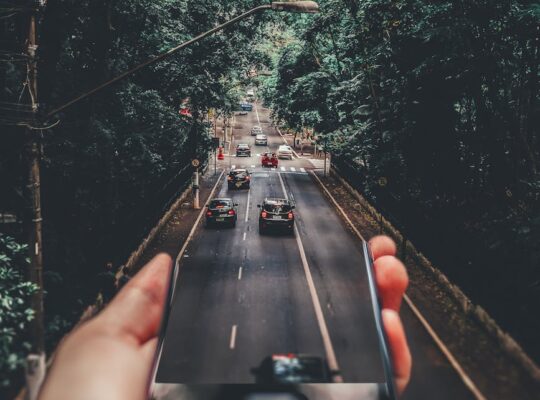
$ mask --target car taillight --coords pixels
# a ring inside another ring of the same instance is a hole
[[[266,211],[262,211],[261,216],[263,218],[267,218],[268,214]]]
[[[235,215],[235,211],[233,210],[229,210],[228,213],[230,215]]]
[[[294,217],[292,212],[289,212],[288,215],[288,219],[293,219],[293,217]]]
[[[233,179],[232,176],[228,176],[227,178],[228,180],[232,180]]]
[[[208,211],[207,214],[207,216],[212,216],[212,212],[210,211]]]
[[[250,180],[250,176],[246,176],[246,180]]]

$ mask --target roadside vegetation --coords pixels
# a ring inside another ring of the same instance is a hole
[[[536,333],[540,330],[540,314],[536,311],[540,300],[540,131],[539,63],[540,59],[540,5],[536,1],[506,0],[439,1],[435,3],[422,0],[400,1],[378,0],[361,1],[321,0],[322,13],[313,20],[290,21],[272,40],[282,47],[265,49],[274,61],[272,76],[262,77],[261,84],[267,105],[272,108],[275,118],[299,133],[314,127],[317,141],[333,154],[335,164],[361,185],[366,196],[410,238],[420,249],[476,302],[480,304],[540,362],[540,349]]]

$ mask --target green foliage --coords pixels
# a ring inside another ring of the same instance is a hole
[[[38,289],[24,278],[24,270],[27,266],[28,262],[26,258],[26,246],[16,243],[13,238],[0,234],[0,392],[11,384],[14,374],[23,367],[26,354],[29,348],[29,344],[24,338],[28,323],[32,320],[34,313],[30,306],[31,295]]]
[[[321,0],[322,13],[309,22],[301,21],[276,37],[295,35],[296,39],[272,52],[276,73],[263,82],[266,101],[274,110],[276,117],[297,130],[305,126],[314,127],[319,136],[328,140],[335,159],[354,164],[365,193],[404,226],[409,236],[476,300],[485,306],[540,359],[540,351],[533,333],[540,329],[540,319],[533,305],[540,301],[540,242],[538,192],[540,160],[540,39],[538,2],[515,0],[428,1],[422,0],[370,0],[359,2],[340,0]],[[384,176],[389,184],[382,189],[378,183]]]

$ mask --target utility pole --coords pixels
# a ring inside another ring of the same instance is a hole
[[[26,186],[28,206],[26,221],[27,226],[29,259],[28,276],[29,280],[37,286],[37,290],[32,297],[32,308],[34,312],[34,317],[30,324],[31,350],[26,362],[26,384],[27,388],[26,399],[31,400],[36,399],[45,375],[45,357],[43,295],[43,268],[42,245],[42,221],[40,187],[40,169],[41,147],[39,142],[40,136],[40,131],[27,125],[25,129],[27,168],[27,182]],[[30,17],[27,45],[27,57],[28,91],[32,106],[34,126],[36,121],[39,108],[38,97],[38,70],[36,53],[38,48],[37,33],[37,14],[40,10],[32,10]],[[45,1],[40,1],[40,6],[45,6]]]

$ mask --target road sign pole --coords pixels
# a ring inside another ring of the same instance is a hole
[[[195,174],[194,191],[195,189],[194,200],[194,209],[200,209],[200,201],[199,197],[200,193],[199,186],[199,168],[197,168]]]

